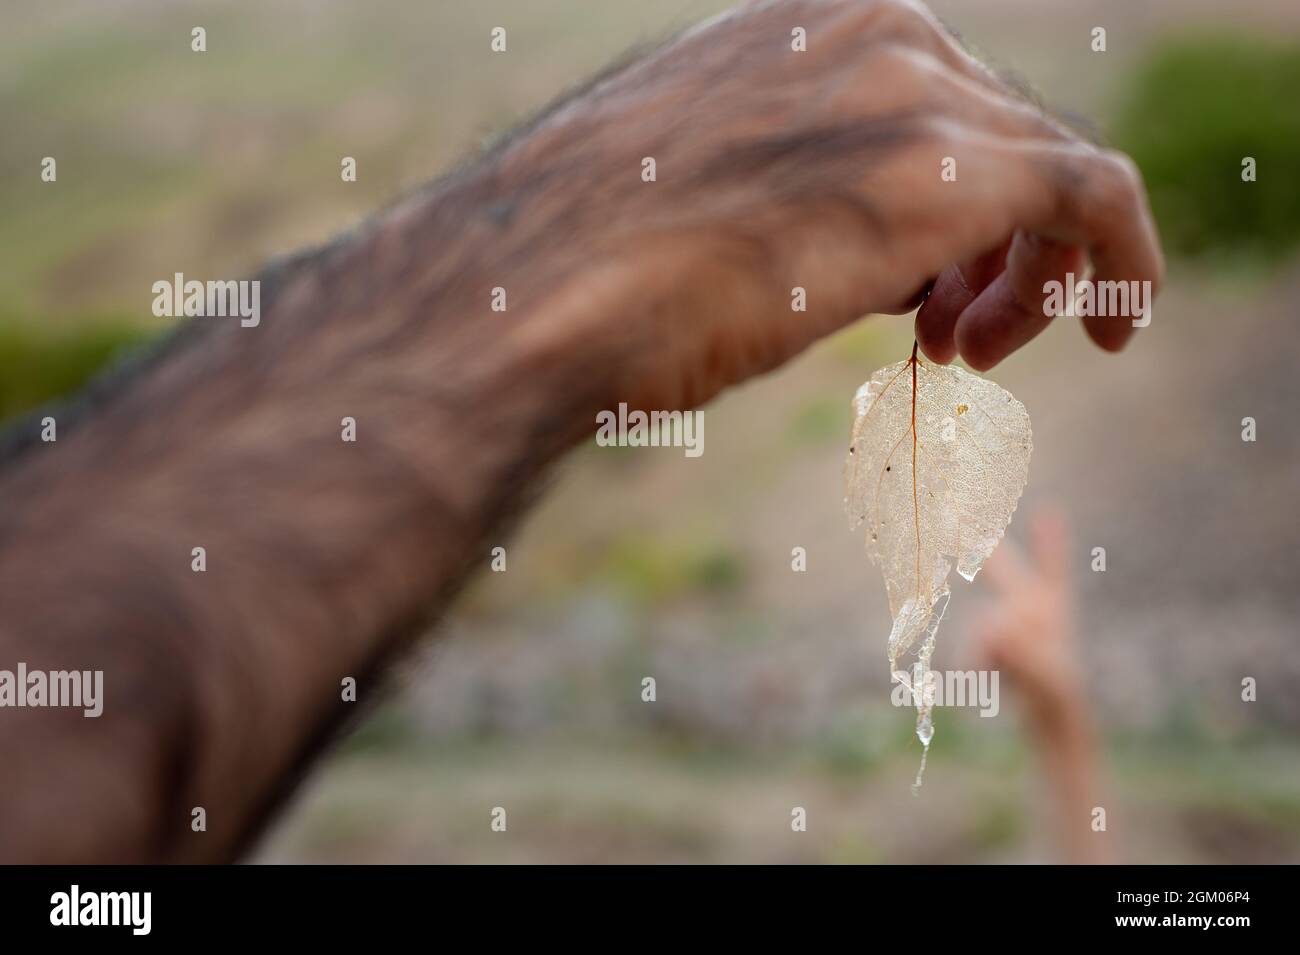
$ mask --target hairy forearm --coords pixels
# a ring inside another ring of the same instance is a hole
[[[0,858],[91,861],[228,859],[245,844],[354,705],[341,699],[341,681],[353,676],[365,701],[385,663],[443,608],[557,456],[594,426],[596,412],[625,400],[644,408],[688,408],[708,399],[724,384],[778,364],[788,350],[777,327],[743,347],[727,346],[736,324],[782,298],[767,281],[733,281],[767,251],[760,227],[702,230],[702,202],[649,188],[637,176],[640,148],[617,123],[633,117],[615,79],[597,81],[603,100],[580,92],[465,170],[414,195],[330,247],[280,263],[266,273],[259,324],[203,318],[123,386],[112,387],[49,445],[32,440],[0,470],[0,659],[48,669],[103,670],[105,706],[95,721],[46,710],[0,710],[0,748],[20,786],[0,789]],[[190,830],[195,807],[206,810],[206,832]],[[722,172],[690,180],[707,195]],[[342,419],[355,420],[356,442],[342,441]],[[195,547],[205,548],[206,570],[191,569]],[[492,309],[495,288],[506,290],[506,310]],[[658,222],[663,208],[696,212]]]
[[[0,858],[93,861],[227,858],[243,844],[307,759],[350,710],[339,689],[345,676],[357,679],[363,701],[383,663],[445,604],[551,460],[581,434],[615,387],[616,362],[594,360],[614,345],[588,336],[584,315],[625,299],[619,267],[594,260],[581,298],[567,290],[571,258],[561,253],[516,256],[519,231],[480,211],[514,200],[489,163],[396,208],[360,234],[284,269],[257,328],[213,318],[51,444],[34,444],[0,473],[0,666],[104,671],[104,702],[99,719],[48,709],[0,709],[0,748],[11,785],[0,787]],[[508,311],[490,310],[491,289],[509,286]],[[190,812],[206,810],[207,832],[191,831]],[[345,416],[356,420],[356,442],[341,440]],[[194,547],[206,550],[206,571],[190,567]]]
[[[872,311],[907,312],[947,276],[950,294],[930,295],[921,347],[990,365],[1042,329],[1042,307],[1009,294],[1052,264],[1026,254],[1019,279],[997,254],[1023,229],[1092,250],[1099,276],[1159,277],[1159,253],[1132,167],[1079,143],[1018,101],[957,48],[915,3],[750,4],[594,80],[468,169],[394,208],[354,236],[269,271],[258,325],[206,318],[123,388],[91,390],[90,409],[54,443],[0,437],[0,662],[104,671],[104,715],[96,721],[46,710],[0,710],[0,751],[11,786],[0,786],[0,859],[230,858],[350,706],[339,699],[341,679],[367,680],[447,599],[547,465],[620,401],[644,410],[693,408],[726,387],[778,366],[821,337]],[[992,252],[997,261],[982,292],[951,269]],[[792,9],[817,42],[797,54],[787,43]],[[1122,346],[1128,325],[1088,327],[1105,348]],[[961,155],[961,179],[940,181],[940,160]],[[191,833],[189,811],[206,809],[208,832]],[[973,323],[963,310],[982,301],[998,306]],[[342,418],[356,420],[357,441],[341,441]],[[206,571],[191,570],[192,548],[206,548]],[[491,309],[493,288],[506,290],[506,311]]]

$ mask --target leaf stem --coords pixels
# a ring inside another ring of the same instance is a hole
[[[916,426],[918,346],[919,342],[914,340],[911,358],[912,385],[911,406],[912,454],[912,475],[914,506],[914,518],[916,538],[916,558],[917,604],[918,610],[923,599],[921,569],[921,542],[917,463],[917,450],[918,442]]]

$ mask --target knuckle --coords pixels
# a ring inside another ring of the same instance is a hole
[[[882,28],[894,36],[912,44],[921,45],[929,45],[935,34],[935,26],[929,11],[921,4],[912,0],[884,0],[879,12]]]
[[[882,76],[899,85],[911,85],[914,79],[914,58],[913,51],[905,45],[891,41],[880,46],[875,57],[875,64]]]
[[[1104,221],[1128,214],[1137,200],[1141,189],[1140,180],[1121,154],[1100,150],[1081,142],[1073,151],[1064,164],[1071,172],[1066,176],[1070,202],[1089,220]]]
[[[896,81],[906,84],[914,88],[932,88],[945,72],[945,67],[934,57],[914,47],[893,41],[884,45],[881,50],[881,68]]]
[[[964,137],[964,129],[956,120],[939,113],[934,113],[921,117],[915,124],[915,129],[926,142],[940,145],[947,149],[953,149]]]
[[[1119,151],[1107,151],[1102,154],[1107,167],[1108,195],[1118,203],[1129,204],[1137,202],[1144,192],[1143,180],[1139,169],[1130,157]]]
[[[1005,100],[1009,111],[1014,118],[1036,137],[1051,141],[1063,141],[1068,138],[1057,124],[1048,117],[1041,108],[1034,104],[1014,96],[1006,96]]]
[[[1093,170],[1094,151],[1080,143],[1065,143],[1047,151],[1043,160],[1036,164],[1036,168],[1055,200],[1054,216],[1072,219],[1082,215],[1097,202],[1095,195],[1097,177]]]

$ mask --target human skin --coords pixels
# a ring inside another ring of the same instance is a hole
[[[1078,656],[1069,561],[1068,531],[1063,515],[1055,508],[1044,508],[1033,514],[1030,521],[1031,550],[1027,557],[1011,540],[1004,540],[985,565],[983,575],[995,599],[984,606],[971,626],[972,639],[984,664],[1008,677],[1023,706],[1022,718],[1043,768],[1042,783],[1048,795],[1056,840],[1063,861],[1073,864],[1112,862],[1114,835],[1096,827],[1096,810],[1103,807],[1097,746]]]
[[[965,53],[923,8],[896,0],[794,0],[740,8],[605,74],[469,166],[385,211],[356,233],[271,269],[263,278],[261,325],[200,318],[122,380],[93,390],[50,445],[38,442],[35,422],[18,426],[0,475],[0,666],[104,670],[104,713],[97,720],[63,709],[0,709],[0,861],[227,861],[243,851],[355,705],[341,700],[340,681],[355,677],[361,700],[374,699],[385,665],[431,623],[504,534],[554,460],[591,431],[602,408],[686,409],[787,360],[821,337],[871,312],[908,312],[934,286],[916,321],[920,345],[932,359],[988,368],[1043,328],[1041,285],[1090,259],[1099,278],[1160,282],[1163,264],[1140,180],[1129,160],[1086,143],[1023,101]],[[1102,348],[1119,349],[1133,331],[1128,321],[1100,318],[1085,328]],[[356,443],[339,440],[343,416],[357,420]],[[807,312],[790,310],[792,287],[807,289]],[[792,27],[807,29],[808,51],[791,51]],[[508,311],[488,307],[495,286],[508,289]],[[957,158],[957,181],[940,179],[942,158]],[[207,571],[191,571],[193,547],[207,548]],[[207,831],[191,830],[192,808],[206,809]],[[656,158],[657,181],[640,178],[645,156]]]

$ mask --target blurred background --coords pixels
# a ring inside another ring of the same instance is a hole
[[[841,466],[853,392],[879,366],[908,356],[911,319],[876,317],[843,332],[785,368],[708,406],[704,457],[688,460],[679,449],[580,449],[508,550],[508,572],[481,574],[439,630],[398,674],[397,691],[323,762],[254,857],[260,861],[1002,862],[1055,860],[1047,786],[1021,709],[1004,681],[1000,715],[941,708],[923,790],[908,792],[920,756],[911,710],[891,706],[884,648],[890,622],[881,581],[842,512]],[[1069,516],[1082,686],[1101,735],[1103,793],[1117,858],[1135,862],[1300,862],[1300,587],[1297,582],[1300,366],[1300,7],[1292,0],[1163,0],[1044,4],[1035,0],[935,0],[933,8],[990,61],[1014,67],[1057,109],[1084,116],[1142,165],[1171,260],[1171,279],[1152,321],[1121,359],[1101,354],[1065,318],[992,374],[1030,409],[1036,439],[1027,493],[1009,536],[1022,537],[1025,511],[1049,503]],[[151,282],[165,276],[248,277],[269,257],[325,239],[417,183],[446,169],[629,46],[658,39],[725,6],[716,2],[405,0],[187,3],[170,0],[0,2],[0,419],[73,389],[118,352],[169,328],[150,314]],[[939,669],[978,667],[970,623],[989,586],[955,581],[934,664]],[[509,54],[488,54],[489,29],[508,27]],[[491,807],[508,808],[509,837],[489,831]],[[58,157],[57,187],[38,180],[44,155]],[[208,54],[190,53],[189,30],[206,26]],[[358,182],[340,181],[340,157],[357,157]],[[808,832],[791,833],[792,806],[808,809]],[[1257,158],[1258,181],[1241,182],[1241,157]],[[642,677],[657,679],[657,702],[641,702]],[[791,571],[792,547],[807,549],[807,572]],[[1091,52],[1094,26],[1107,28],[1107,52]],[[1241,701],[1244,677],[1258,681],[1257,702]],[[1106,548],[1107,571],[1091,570],[1093,547]],[[1245,416],[1257,420],[1258,441],[1241,440]]]

